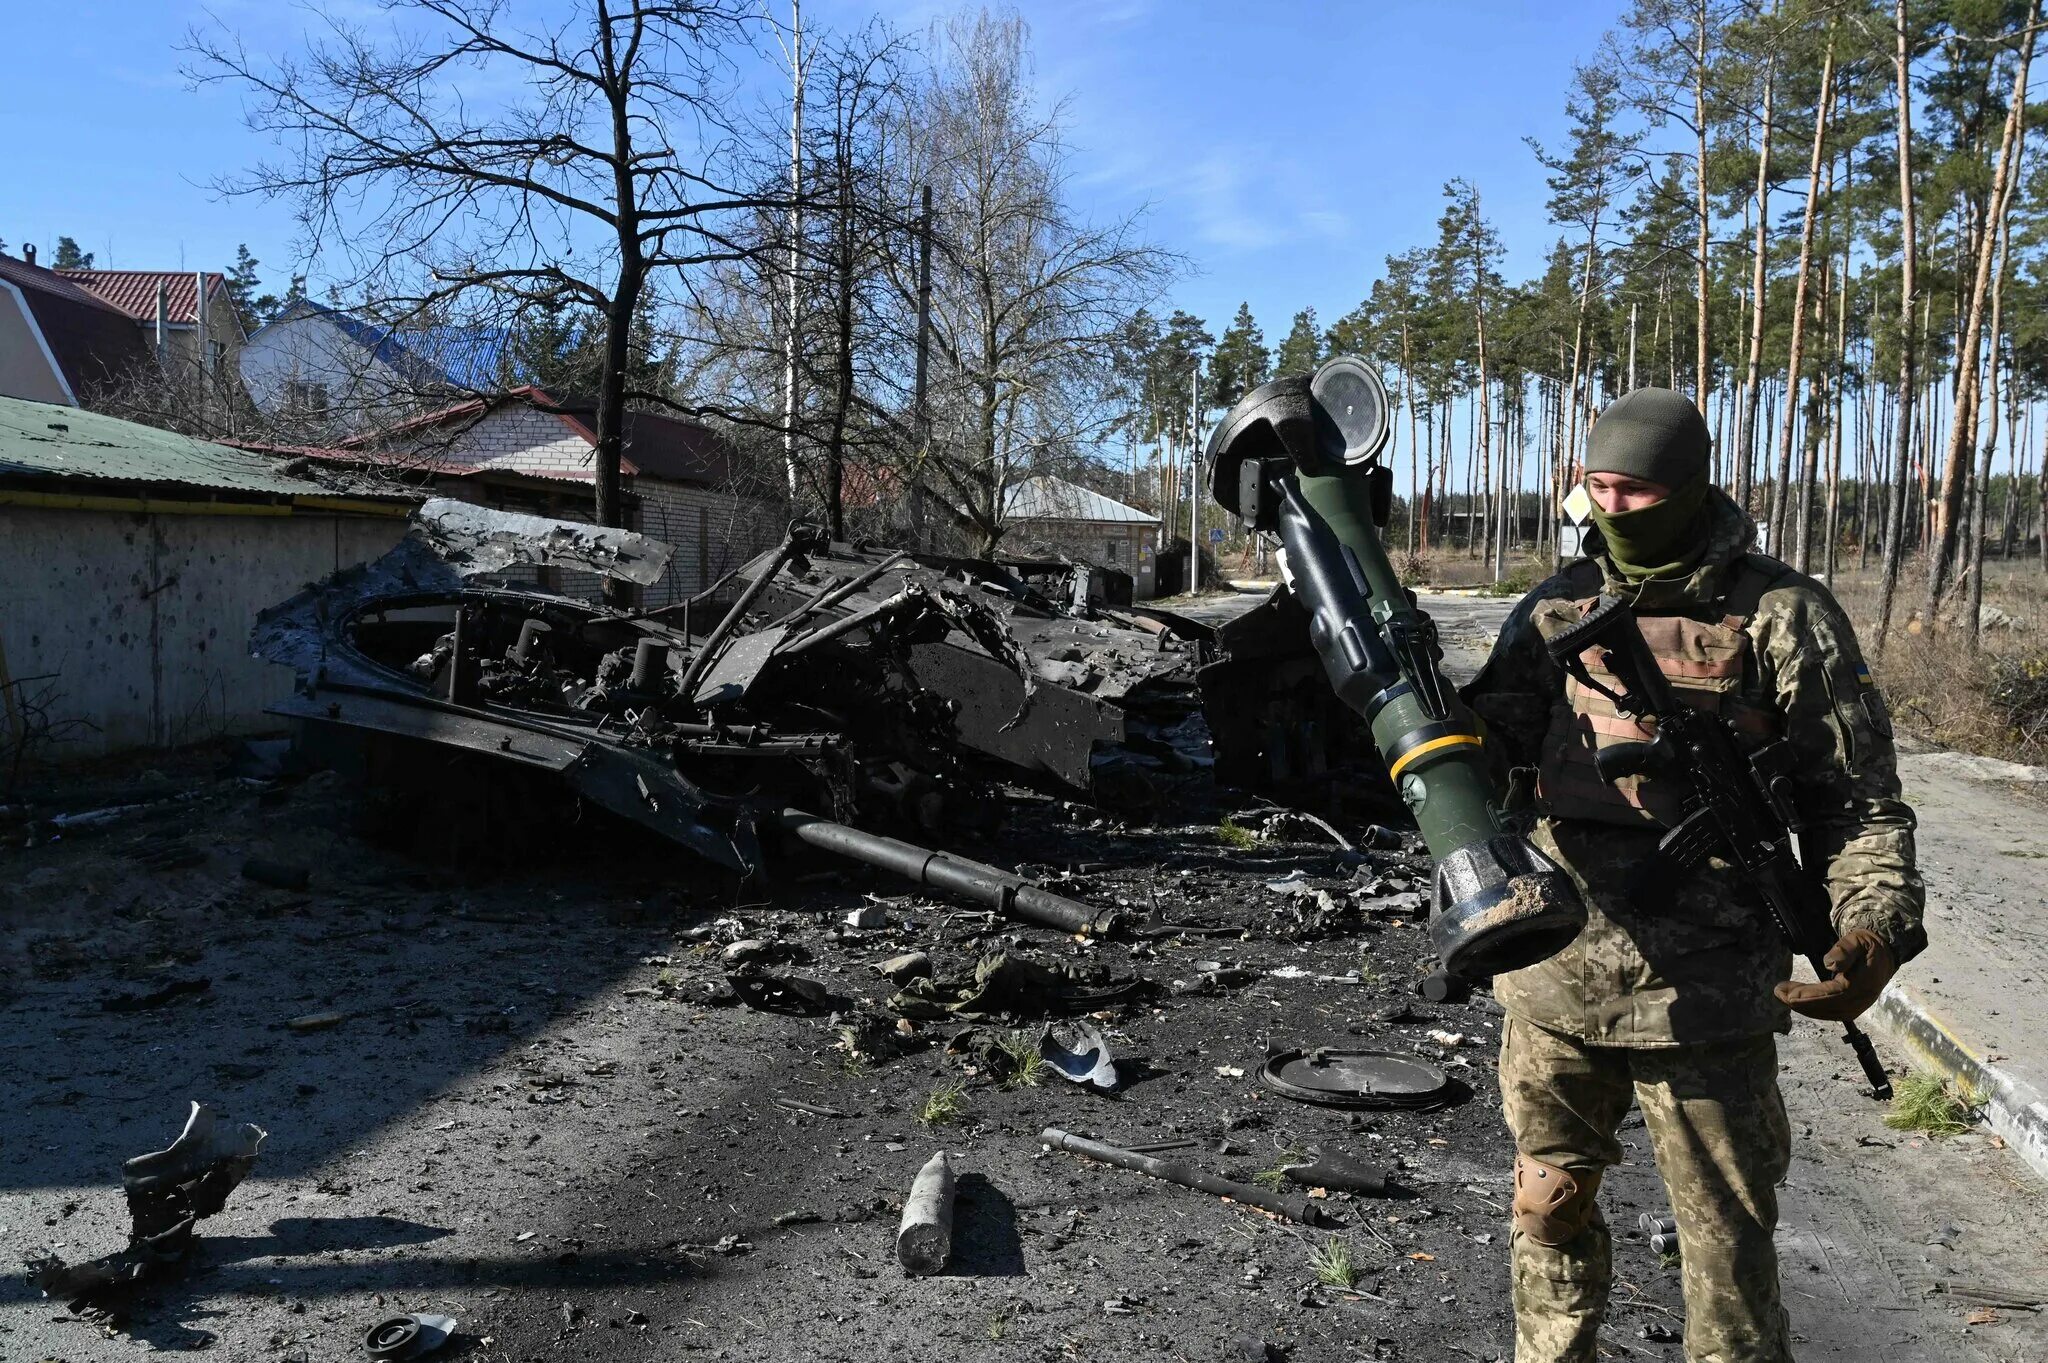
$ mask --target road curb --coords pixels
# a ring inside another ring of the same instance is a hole
[[[1868,1017],[1874,1027],[1907,1052],[1915,1064],[1941,1077],[1952,1085],[1983,1096],[1986,1121],[2043,1180],[2048,1180],[2048,1100],[2031,1084],[2000,1068],[1979,1048],[1966,1042],[1907,985],[1896,982],[1889,985]]]

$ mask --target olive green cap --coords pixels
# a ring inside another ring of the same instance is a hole
[[[1681,394],[1663,388],[1642,388],[1629,392],[1609,405],[1596,420],[1590,432],[1585,473],[1611,472],[1677,489],[1706,474],[1709,466],[1710,440],[1705,420],[1693,402]]]

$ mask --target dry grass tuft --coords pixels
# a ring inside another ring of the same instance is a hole
[[[1975,1121],[1975,1111],[1982,1101],[1967,1091],[1960,1096],[1951,1093],[1941,1079],[1929,1074],[1915,1073],[1901,1080],[1897,1087],[1892,1109],[1884,1118],[1885,1124],[1892,1129],[1918,1132],[1933,1136],[1960,1134],[1969,1130]]]

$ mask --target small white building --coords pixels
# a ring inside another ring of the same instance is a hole
[[[1055,476],[1040,474],[1023,480],[1005,490],[1005,519],[1015,540],[1040,543],[1079,561],[1114,569],[1131,576],[1137,599],[1151,599],[1156,593],[1156,560],[1160,526],[1159,517]],[[1005,551],[1019,552],[1023,545],[1010,542]]]
[[[339,493],[308,478],[286,476],[278,460],[71,407],[0,396],[0,765],[24,750],[32,761],[82,759],[139,747],[164,748],[280,728],[263,710],[291,693],[289,672],[252,659],[247,641],[258,613],[339,569],[379,557],[402,538],[415,497],[392,491]]]

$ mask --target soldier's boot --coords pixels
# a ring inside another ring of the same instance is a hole
[[[1788,1323],[1781,1301],[1774,1233],[1777,1220],[1776,1187],[1789,1165],[1790,1133],[1776,1079],[1775,1040],[1765,1037],[1636,1053],[1637,1097],[1679,1229],[1686,1311],[1685,1346],[1690,1363],[1791,1363]]]
[[[1595,1199],[1600,1178],[1598,1167],[1573,1171],[1524,1155],[1516,1156],[1511,1251],[1516,1337],[1516,1363],[1593,1363],[1597,1358],[1596,1337],[1607,1306],[1612,1273],[1610,1236]]]

